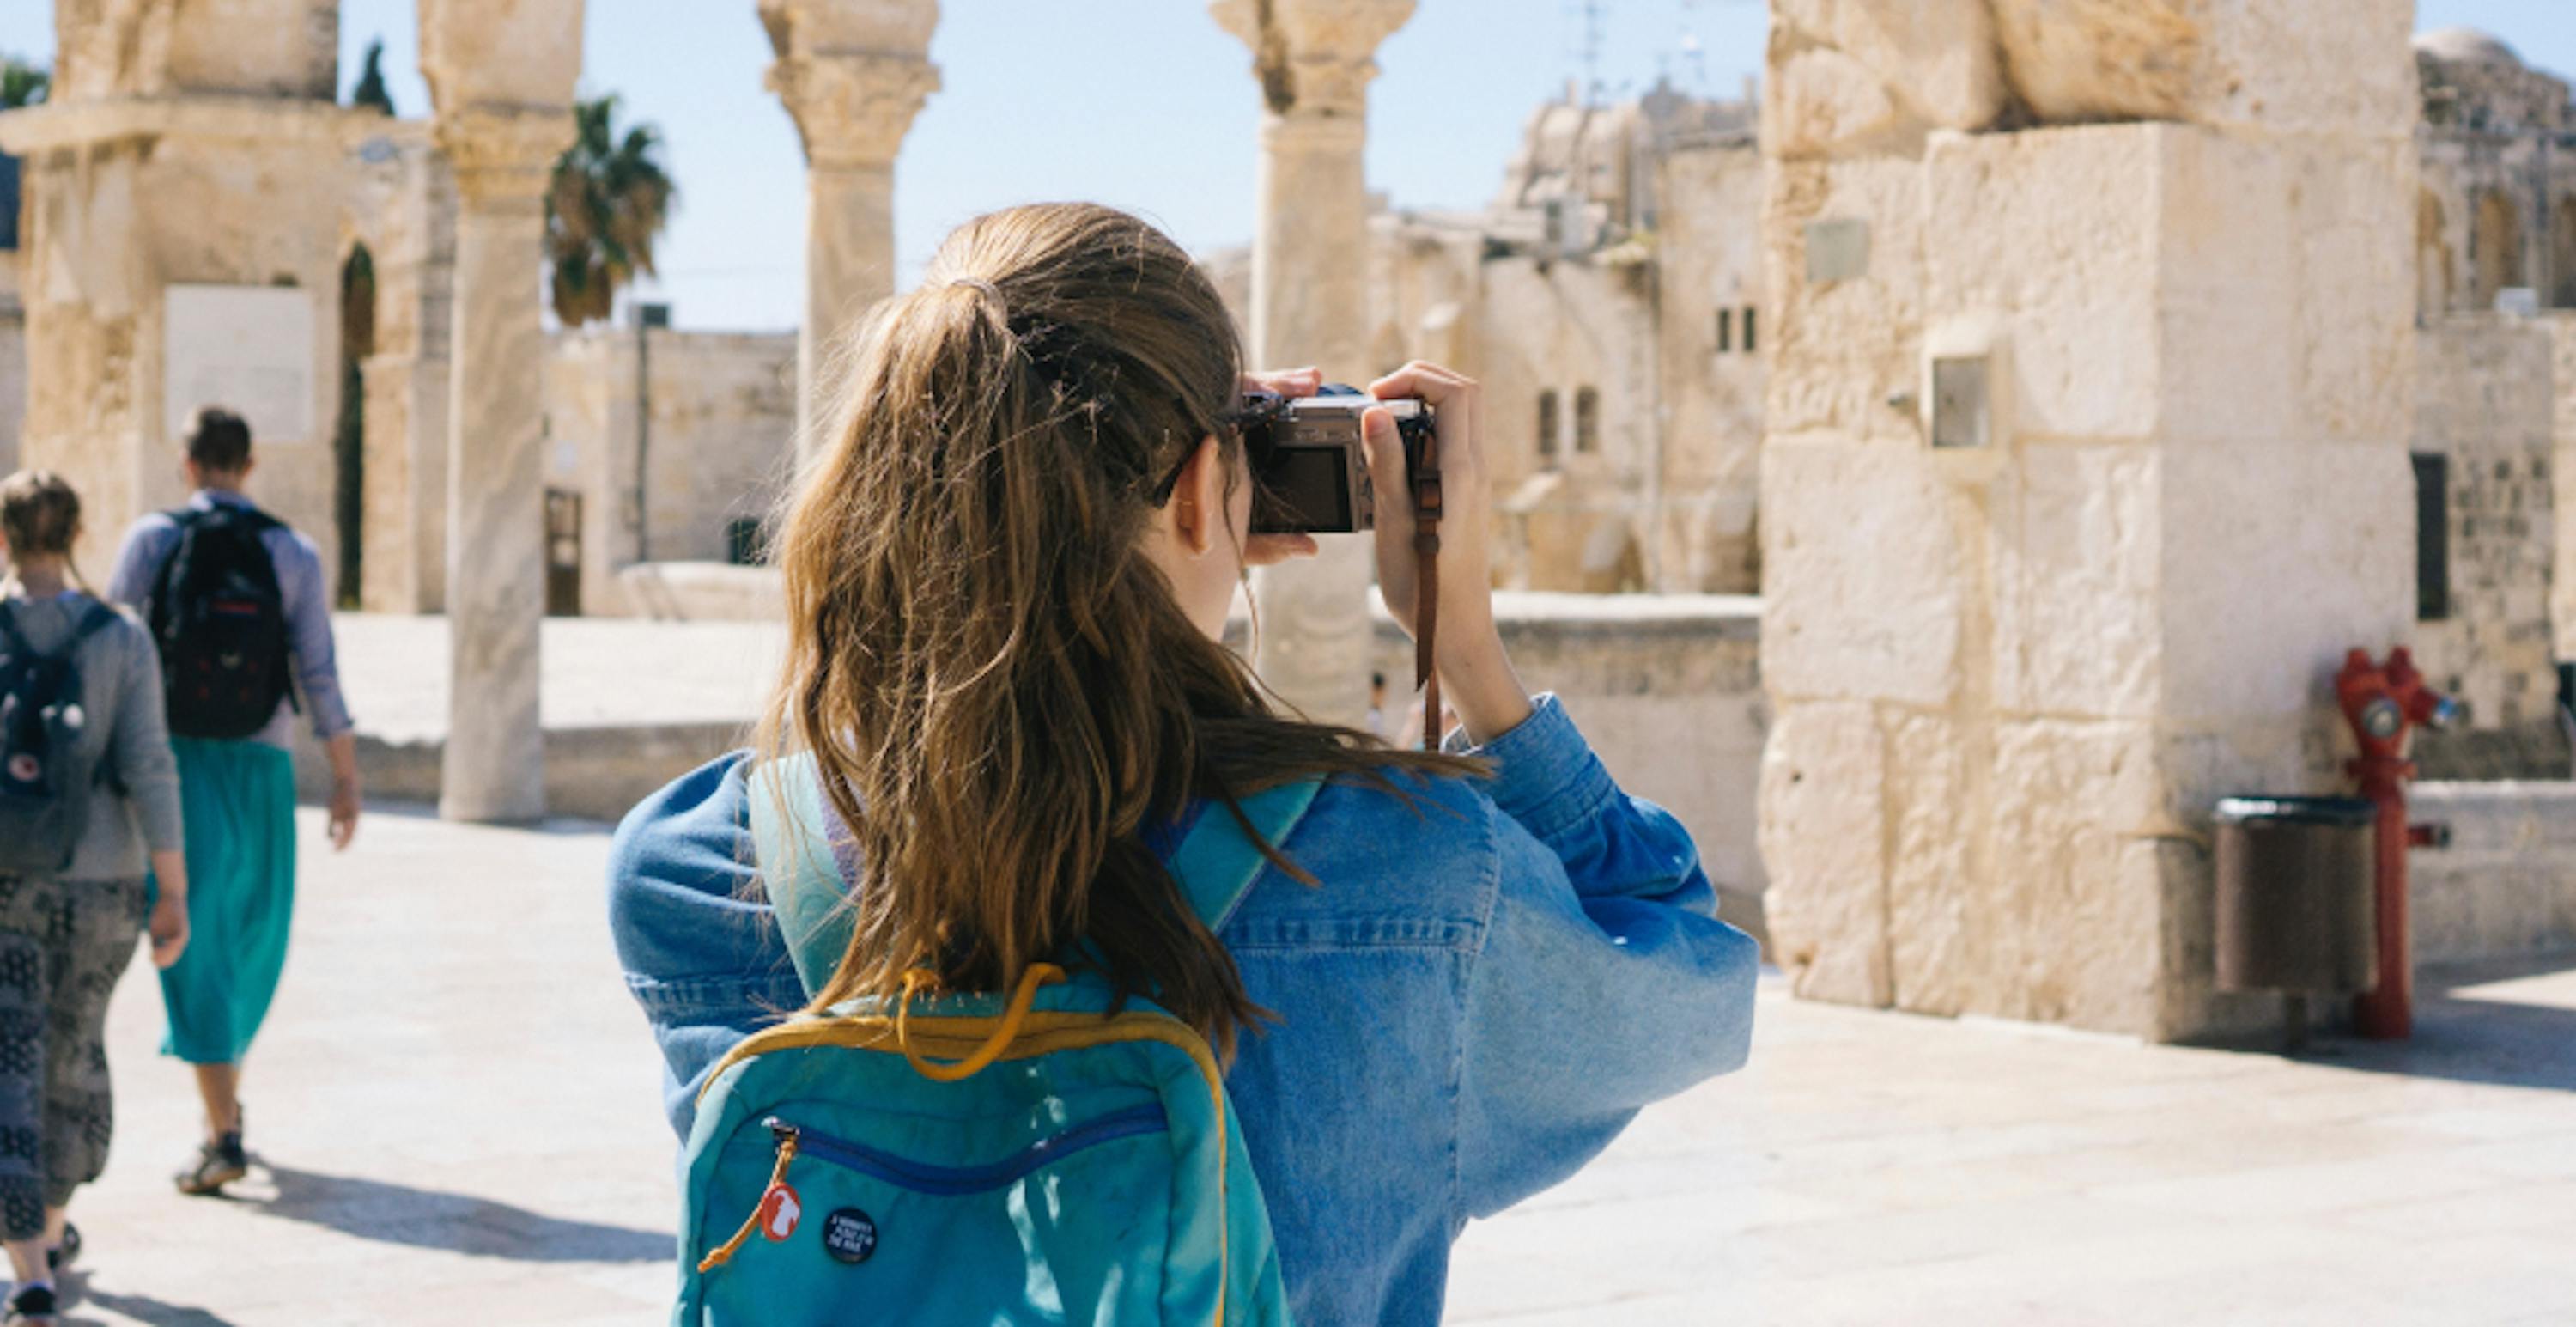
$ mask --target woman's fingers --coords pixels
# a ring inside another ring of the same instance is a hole
[[[1253,371],[1243,374],[1241,386],[1247,391],[1265,391],[1292,398],[1315,395],[1321,388],[1322,377],[1319,369],[1312,366],[1292,369]]]

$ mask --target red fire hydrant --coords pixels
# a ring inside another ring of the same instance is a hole
[[[2460,716],[2460,705],[2426,685],[2405,647],[2397,647],[2382,666],[2361,649],[2352,649],[2335,682],[2339,703],[2354,732],[2360,754],[2347,768],[2359,780],[2361,796],[2378,806],[2376,874],[2377,986],[2355,1000],[2355,1023],[2363,1037],[2396,1040],[2411,1035],[2412,958],[2408,900],[2408,848],[2417,842],[2433,843],[2438,830],[2410,828],[2404,784],[2416,769],[2405,753],[2411,727],[2446,728]]]

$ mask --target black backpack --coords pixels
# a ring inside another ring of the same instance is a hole
[[[0,602],[0,875],[56,874],[68,868],[88,820],[88,795],[95,779],[76,777],[72,753],[87,722],[81,679],[73,659],[83,641],[116,620],[114,611],[94,601],[76,623],[69,642],[55,655],[35,651],[17,624],[15,605]]]
[[[180,530],[179,542],[158,571],[148,599],[148,622],[159,647],[170,731],[180,737],[231,740],[252,737],[272,721],[282,700],[291,700],[288,623],[277,573],[263,536],[280,523],[255,510],[218,504],[206,510],[186,509],[168,514]]]

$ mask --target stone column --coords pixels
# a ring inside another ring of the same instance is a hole
[[[835,341],[866,308],[894,292],[893,166],[911,122],[941,80],[925,53],[938,16],[934,0],[857,4],[847,0],[763,0],[760,11],[777,55],[764,80],[795,120],[808,162],[806,305],[799,343],[799,456],[815,446],[829,384],[824,380]]]
[[[1319,366],[1328,380],[1360,384],[1393,366],[1368,363],[1366,101],[1376,47],[1411,16],[1415,0],[1218,0],[1210,9],[1220,24],[1250,47],[1264,100],[1252,282],[1250,357],[1257,368]],[[1257,629],[1254,667],[1271,690],[1314,719],[1356,725],[1366,713],[1373,554],[1366,537],[1326,538],[1319,558],[1253,573]],[[1390,678],[1391,693],[1403,695],[1407,678]]]
[[[1761,669],[1775,712],[1763,767],[1760,817],[1773,951],[1802,996],[1909,1010],[2061,1022],[2160,1040],[2246,1032],[2280,1020],[2279,1000],[2214,990],[2211,807],[2221,794],[2335,790],[2347,749],[2326,685],[2348,647],[2386,648],[2411,630],[2414,134],[2410,0],[2354,0],[2321,28],[2306,0],[2203,6],[2184,0],[1774,0],[1764,131],[1770,346],[1761,488],[1765,607]]]
[[[534,820],[544,813],[539,631],[544,605],[541,273],[543,202],[553,164],[574,137],[569,101],[579,66],[581,3],[496,3],[492,0],[422,0],[423,67],[437,104],[436,139],[454,167],[460,206],[456,227],[447,475],[447,611],[451,642],[449,723],[442,766],[441,815],[449,819],[498,822]]]

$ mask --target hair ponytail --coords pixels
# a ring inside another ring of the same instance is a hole
[[[81,530],[81,505],[76,490],[56,473],[45,470],[21,470],[0,480],[0,539],[5,539],[11,564],[7,582],[18,584],[17,564],[30,557],[60,556],[70,580],[85,591],[89,588],[71,559],[71,550]]]
[[[1180,248],[1143,221],[1104,207],[1057,204],[992,213],[949,237],[922,287],[879,307],[861,337],[829,442],[788,505],[777,542],[791,635],[786,673],[762,723],[768,751],[810,750],[866,881],[854,900],[854,941],[815,1006],[899,992],[908,969],[930,969],[948,989],[1005,990],[1031,962],[1066,959],[1078,939],[1123,994],[1148,994],[1230,1052],[1235,1031],[1259,1017],[1231,960],[1139,834],[1201,797],[1223,804],[1280,783],[1336,773],[1387,784],[1387,766],[1462,772],[1473,763],[1385,750],[1360,733],[1275,716],[1243,662],[1192,626],[1141,547],[1158,479],[1210,433],[1237,396],[1241,354],[1221,299]]]

